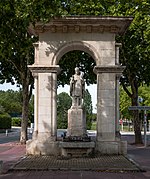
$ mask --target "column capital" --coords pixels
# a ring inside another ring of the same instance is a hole
[[[111,73],[122,74],[123,70],[124,72],[125,66],[116,65],[114,66],[95,66],[93,71],[94,71],[95,74],[102,73]]]
[[[32,76],[36,79],[38,79],[38,73],[33,73],[32,71]]]
[[[59,74],[61,70],[60,69],[59,65],[51,66],[38,65],[32,64],[34,65],[28,65],[28,67],[33,74],[42,73],[55,73]]]

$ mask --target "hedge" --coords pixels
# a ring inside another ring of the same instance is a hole
[[[12,120],[12,126],[19,126],[20,128],[21,124],[21,118],[15,117],[13,117]]]
[[[0,129],[11,129],[11,116],[7,114],[0,114]]]
[[[21,127],[21,118],[17,117],[13,117],[12,120],[12,126],[16,126]],[[28,126],[29,128],[31,123],[30,120],[28,120]]]

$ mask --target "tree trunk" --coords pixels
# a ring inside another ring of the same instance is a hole
[[[22,85],[22,94],[23,100],[22,113],[21,128],[20,142],[21,144],[25,144],[28,138],[27,139],[27,134],[28,118],[29,102],[29,92],[28,88],[29,90],[29,85],[28,80],[24,79],[26,80],[23,80]]]
[[[141,130],[139,116],[139,112],[140,111],[136,110],[134,111],[133,112],[133,121],[134,125],[135,139],[135,144],[142,144],[143,143],[142,140]],[[137,106],[138,105],[136,101],[138,101],[133,98],[132,99],[132,106]]]
[[[133,112],[133,121],[134,125],[135,139],[135,144],[141,144],[143,143],[142,140],[141,130],[139,116],[139,112],[140,111],[136,110],[134,111]],[[131,99],[132,103],[132,106],[138,106],[138,87],[137,82],[135,79],[131,81],[131,85],[132,95]]]
[[[138,106],[138,84],[137,79],[136,79],[134,74],[130,74],[129,72],[129,76],[128,76],[131,87],[131,92],[129,91],[123,82],[122,81],[122,85],[125,91],[130,98],[131,98],[132,106]],[[142,138],[140,124],[139,116],[139,112],[140,111],[136,110],[131,112],[133,112],[133,121],[134,125],[135,139],[135,144],[142,144],[143,142],[142,143]]]

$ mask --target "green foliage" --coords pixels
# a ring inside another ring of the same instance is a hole
[[[122,43],[122,47],[120,55],[120,61],[122,65],[126,66],[126,69],[124,71],[120,81],[124,89],[131,100],[131,105],[133,106],[137,106],[138,104],[138,89],[141,84],[145,84],[149,85],[150,81],[150,62],[149,64],[150,58],[150,14],[149,16],[150,3],[146,0],[141,0],[131,1],[127,0],[126,3],[124,0],[120,0],[113,4],[109,9],[112,15],[120,16],[124,15],[127,16],[131,16],[135,17],[130,27],[126,33],[122,36],[117,38],[117,42],[118,41]],[[132,111],[134,122],[135,139],[135,143],[142,143],[142,138],[140,124],[139,116],[139,112],[137,111]],[[128,90],[128,86],[130,86],[131,91]]]
[[[92,99],[90,94],[88,90],[89,89],[86,89],[84,95],[84,103],[83,101],[84,108],[86,112],[86,126],[88,130],[91,129],[92,121],[92,116],[93,118],[92,111],[93,109],[92,104]]]
[[[92,125],[92,115],[87,114],[86,117],[86,126],[87,130],[90,130]]]
[[[11,122],[12,126],[19,126],[20,128],[21,124],[21,118],[13,117],[12,120],[12,124]]]
[[[71,97],[65,92],[63,92],[57,95],[57,126],[58,124],[57,128],[62,129],[66,129],[68,124],[68,109],[70,109],[72,100],[71,101]],[[85,92],[84,106],[86,111],[86,117],[87,129],[90,129],[91,127],[93,114],[92,116],[92,105],[91,96],[87,89]]]
[[[88,54],[82,51],[75,50],[77,51],[72,51],[67,53],[63,56],[59,62],[59,64],[62,70],[60,75],[58,77],[58,85],[60,85],[64,86],[65,84],[69,84],[70,78],[74,73],[74,68],[78,66],[80,69],[80,71],[84,72],[84,77],[86,80],[87,85],[96,83],[96,76],[93,72],[93,69],[96,64],[92,57]]]
[[[16,126],[21,127],[21,118],[17,117],[13,117],[11,120],[11,124],[12,126]],[[28,127],[30,127],[31,123],[30,119],[28,119]]]
[[[86,89],[84,95],[84,100],[83,104],[86,111],[86,113],[91,115],[93,110],[92,102],[92,98],[90,93],[89,93],[88,89]]]
[[[146,105],[144,106],[150,106],[150,86],[143,85],[145,86],[140,86],[139,89],[139,97],[140,97],[144,100],[139,104],[142,106]]]
[[[121,86],[120,88],[120,118],[125,118],[130,119],[131,118],[131,114],[129,110],[128,109],[130,105],[131,107],[131,100],[129,96],[125,92]]]
[[[96,130],[96,122],[92,122],[91,129],[92,130]]]
[[[4,112],[5,110],[5,112],[13,115],[14,114],[21,114],[22,110],[22,101],[21,92],[19,91],[15,91],[11,90],[3,91],[0,90],[0,105],[3,109]]]
[[[67,127],[68,121],[67,123],[68,119],[67,117],[68,115],[68,110],[71,106],[71,98],[67,93],[63,92],[57,95],[57,126],[58,124],[57,128],[62,129],[66,129]]]
[[[125,118],[130,119],[134,118],[132,116],[132,112],[128,110],[129,106],[131,106],[131,100],[129,96],[127,94],[123,89],[124,88],[120,87],[120,108],[121,118]],[[139,89],[139,94],[138,96],[144,100],[141,102],[139,102],[139,105],[144,106],[144,105],[146,106],[150,106],[150,87],[149,87],[145,85],[144,86],[140,86]],[[131,91],[131,90],[128,86],[128,90]],[[148,112],[149,114],[149,111]]]
[[[33,86],[33,79],[27,65],[33,63],[33,48],[32,43],[38,40],[37,37],[31,36],[30,32],[28,28],[30,22],[35,23],[40,20],[44,21],[49,21],[50,18],[54,16],[75,15],[117,15],[134,16],[133,22],[130,28],[123,37],[118,37],[118,41],[122,43],[121,60],[121,64],[126,66],[121,82],[128,95],[132,100],[132,105],[137,105],[138,93],[138,88],[142,83],[149,84],[150,80],[150,62],[149,64],[150,56],[150,17],[149,12],[150,6],[150,2],[146,0],[137,0],[133,1],[129,0],[117,0],[119,1],[111,0],[91,0],[87,1],[83,0],[62,0],[58,1],[40,0],[42,1],[34,0],[4,0],[0,2],[0,20],[1,24],[0,29],[0,59],[1,65],[0,82],[3,83],[6,81],[13,84],[15,79],[22,87],[23,97],[23,111],[24,125],[27,121],[28,103],[30,98]],[[68,70],[74,65],[70,59],[70,64],[63,72],[66,76],[62,77],[60,76],[59,84],[63,85],[68,83],[69,79],[73,72]],[[87,66],[85,74],[88,84],[93,83],[97,80],[90,73],[91,67],[86,60],[84,64],[86,68]],[[68,65],[65,61],[62,61],[61,68],[65,63]],[[131,86],[131,91],[128,90],[127,86]],[[30,94],[28,90],[29,85],[31,87]],[[25,131],[26,126],[25,124],[24,131]]]
[[[37,37],[31,35],[28,27],[31,21],[31,18],[26,10],[27,10],[26,5],[29,9],[29,5],[31,5],[28,0],[7,0],[0,2],[0,20],[1,24],[0,29],[0,62],[1,66],[0,71],[1,71],[0,76],[0,83],[9,82],[14,83],[15,80],[22,88],[22,124],[20,140],[24,144],[27,139],[27,132],[28,114],[28,110],[29,100],[31,96],[33,87],[33,78],[31,73],[28,67],[29,64],[33,64],[34,60],[34,49],[32,44],[37,41]]]
[[[0,114],[0,129],[11,129],[11,119],[10,115],[6,114]]]

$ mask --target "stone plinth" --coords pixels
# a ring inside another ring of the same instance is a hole
[[[52,155],[56,156],[60,155],[60,150],[58,146],[59,146],[59,142],[57,141],[52,141],[51,139],[47,139],[47,140],[43,138],[43,140],[42,140],[38,138],[36,139],[28,140],[26,144],[26,154],[29,155]]]
[[[86,135],[86,119],[84,110],[82,108],[74,107],[76,108],[72,108],[68,110],[68,127],[67,136],[82,136]]]
[[[125,141],[97,141],[96,144],[96,149],[94,149],[102,155],[110,155],[114,154],[117,155],[115,154],[119,155],[121,154],[122,155],[126,155],[127,153],[127,142]]]
[[[95,142],[61,142],[60,141],[59,146],[61,150],[61,156],[68,157],[79,157],[88,156],[92,154],[93,154],[95,146]]]

